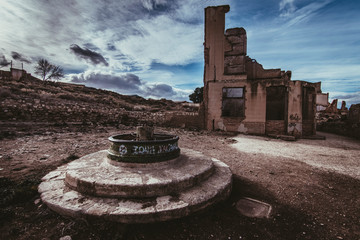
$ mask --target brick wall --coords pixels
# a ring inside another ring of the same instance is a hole
[[[267,120],[266,123],[266,134],[285,134],[285,121],[283,120]]]

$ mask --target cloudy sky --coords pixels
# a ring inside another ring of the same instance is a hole
[[[98,88],[103,88],[126,94],[136,94],[148,98],[164,98],[176,100],[188,100],[188,96],[195,88],[203,85],[203,62],[204,8],[210,6],[230,4],[230,12],[226,14],[226,28],[243,27],[247,30],[248,42],[248,55],[256,60],[266,68],[279,68],[292,71],[292,79],[314,82],[322,81],[322,91],[330,93],[330,99],[336,98],[347,101],[348,106],[353,103],[360,103],[360,0],[354,0],[197,0],[108,0],[0,0],[0,70],[9,70],[9,62],[13,61],[15,66],[21,66],[22,62],[26,70],[32,74],[38,59],[45,58],[51,62],[62,67],[66,75],[62,81],[77,83]]]

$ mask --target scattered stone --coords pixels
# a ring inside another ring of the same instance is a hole
[[[296,140],[295,136],[284,135],[280,135],[280,139],[286,141],[295,141]]]
[[[44,156],[39,159],[41,160],[45,160],[49,158],[51,156],[47,154],[44,154],[46,155],[42,155]]]
[[[248,217],[265,218],[269,218],[272,209],[271,205],[268,204],[254,199],[248,198],[243,198],[238,201],[236,205],[237,210],[243,215],[247,216]]]
[[[296,141],[296,140],[295,136],[287,135],[270,134],[269,134],[268,135],[269,137],[279,139],[286,141]]]
[[[71,236],[67,235],[67,236],[62,237],[58,240],[72,240]]]

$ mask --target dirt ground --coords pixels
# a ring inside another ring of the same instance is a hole
[[[161,223],[145,224],[126,224],[65,218],[51,211],[41,201],[36,188],[44,175],[58,166],[90,153],[108,148],[107,137],[113,134],[127,132],[133,129],[124,127],[120,129],[103,127],[84,128],[80,127],[59,127],[29,124],[18,128],[9,135],[1,136],[0,147],[0,239],[58,239],[64,236],[69,236],[73,239],[272,239],[343,239],[356,240],[360,238],[360,142],[348,138],[330,134],[319,133],[326,136],[326,140],[309,140],[301,139],[294,142],[290,142],[258,136],[232,135],[221,132],[187,131],[180,129],[156,129],[160,131],[180,135],[180,147],[194,149],[221,160],[230,166],[233,173],[233,190],[229,199],[206,210],[184,218]],[[242,216],[235,208],[236,202],[243,197],[250,197],[271,204],[273,208],[270,219],[259,219]]]

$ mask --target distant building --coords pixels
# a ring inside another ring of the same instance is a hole
[[[316,134],[316,123],[315,119],[317,103],[317,99],[326,102],[321,91],[321,82],[313,83],[302,81],[291,81],[291,71],[286,72],[279,69],[264,69],[261,65],[247,55],[247,36],[244,28],[234,28],[225,30],[225,15],[231,8],[227,5],[213,7],[206,7],[205,12],[205,32],[204,55],[205,62],[204,77],[204,120],[205,128],[211,130],[220,130],[256,134],[284,134],[298,137]]]
[[[7,80],[13,79],[14,80],[26,79],[30,79],[34,78],[31,74],[26,72],[23,68],[22,66],[22,69],[13,68],[12,63],[11,61],[11,64],[10,71],[6,71],[0,70],[0,79]]]

